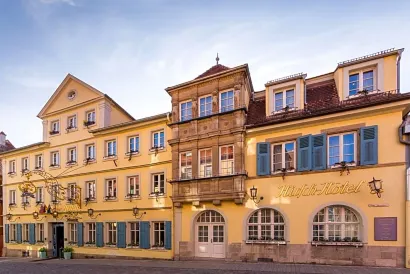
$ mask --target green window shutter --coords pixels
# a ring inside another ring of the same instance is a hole
[[[77,245],[80,247],[84,245],[83,238],[83,233],[84,227],[83,223],[77,223]]]
[[[171,250],[172,244],[172,222],[170,221],[165,221],[165,249]]]
[[[29,243],[33,245],[34,244],[36,243],[35,234],[35,224],[31,223],[33,224],[29,224]]]
[[[302,136],[297,138],[297,170],[300,171],[306,171],[311,170],[312,164],[312,136],[310,135],[305,135],[307,136]]]
[[[312,169],[315,170],[322,170],[326,169],[327,163],[327,157],[326,159],[327,152],[327,148],[326,144],[327,142],[326,138],[326,134],[318,134],[320,135],[316,135],[312,136]]]
[[[10,242],[9,235],[9,230],[10,226],[9,224],[5,224],[4,229],[5,227],[5,243],[9,243]]]
[[[147,249],[151,248],[150,247],[150,226],[149,222],[145,221],[141,221],[143,222],[140,222],[140,248]]]
[[[96,246],[98,247],[102,247],[104,246],[103,229],[103,223],[101,222],[97,222],[96,225]]]
[[[22,243],[22,224],[17,224],[17,237],[16,241],[17,240],[16,242],[18,243]]]
[[[378,125],[374,126],[364,127],[360,129],[360,165],[373,165],[378,163]]]
[[[118,222],[117,225],[117,247],[120,248],[126,248],[126,223],[124,222]]]
[[[266,142],[260,142],[262,143],[257,143],[257,175],[269,175],[271,172],[270,168],[271,164],[270,157],[270,143]]]

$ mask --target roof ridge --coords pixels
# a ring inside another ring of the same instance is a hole
[[[202,78],[207,76],[221,72],[227,70],[231,69],[230,68],[221,64],[217,64],[206,70],[206,71],[195,78],[196,79]]]

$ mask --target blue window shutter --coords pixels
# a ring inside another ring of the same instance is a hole
[[[29,224],[29,243],[33,245],[33,243],[34,245],[36,241],[35,236],[35,224],[31,223],[33,224]]]
[[[9,229],[10,225],[9,224],[5,224],[5,243],[9,243],[10,239],[9,241]]]
[[[104,246],[103,229],[103,223],[101,222],[97,222],[96,225],[96,246],[98,247],[102,247]]]
[[[17,243],[22,243],[22,224],[17,224]]]
[[[120,248],[125,248],[126,246],[126,223],[124,222],[118,222],[117,225],[117,247]]]
[[[270,166],[270,143],[266,142],[260,142],[262,143],[257,143],[257,175],[268,175],[271,173]]]
[[[326,169],[327,163],[326,154],[327,156],[327,148],[326,144],[327,142],[326,138],[326,134],[318,134],[320,135],[316,135],[312,136],[312,169],[315,170],[321,170]]]
[[[84,245],[83,238],[83,223],[77,223],[77,245],[80,247]]]
[[[172,225],[171,221],[165,221],[165,249],[171,250],[172,244]]]
[[[360,164],[363,165],[373,165],[378,163],[378,125],[374,126],[364,127],[360,129]]]
[[[305,135],[307,136],[302,136],[297,138],[297,170],[300,171],[306,171],[311,170],[312,164],[312,136],[310,135]]]
[[[144,222],[140,222],[140,248],[147,249],[151,248],[150,247],[150,226],[149,222],[143,221]]]

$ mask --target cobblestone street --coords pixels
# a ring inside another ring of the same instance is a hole
[[[179,274],[192,273],[196,273],[201,274],[205,273],[220,274],[235,273],[239,274],[246,273],[302,273],[306,274],[321,273],[345,273],[354,274],[358,273],[363,274],[393,274],[410,273],[410,269],[384,268],[341,266],[334,266],[291,264],[253,263],[238,263],[218,261],[179,261],[121,260],[98,260],[94,259],[82,260],[77,259],[68,261],[64,260],[54,260],[36,261],[29,259],[3,258],[0,261],[0,273],[8,273],[18,274],[22,273],[39,274],[47,273],[70,274],[76,273],[80,274],[85,273],[89,274],[94,273],[102,274],[107,273],[125,274],[132,273],[150,273],[154,274],[167,273],[175,273]]]

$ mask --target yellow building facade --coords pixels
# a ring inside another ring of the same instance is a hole
[[[410,96],[400,92],[400,60],[404,49],[392,49],[339,63],[333,72],[310,78],[303,72],[267,82],[263,91],[254,91],[248,65],[229,68],[218,63],[193,80],[166,88],[172,103],[172,112],[136,120],[110,98],[69,74],[38,115],[43,121],[43,142],[2,153],[5,202],[5,255],[19,256],[28,251],[32,257],[40,247],[47,247],[51,256],[57,256],[61,246],[74,246],[74,257],[122,257],[176,259],[215,258],[239,261],[262,261],[408,267],[410,261],[408,147]]]
[[[38,248],[47,247],[50,256],[60,256],[62,247],[70,246],[74,248],[74,256],[81,257],[144,257],[168,259],[172,258],[172,205],[169,194],[171,186],[167,184],[167,179],[171,172],[171,154],[165,141],[169,132],[166,113],[137,120],[133,118],[115,103],[112,99],[73,76],[69,74],[44,107],[39,116],[43,121],[43,142],[14,150],[4,156],[5,174],[4,190],[5,196],[5,215],[10,214],[6,217],[5,238],[5,256],[22,256],[25,251],[28,256],[37,256]]]

